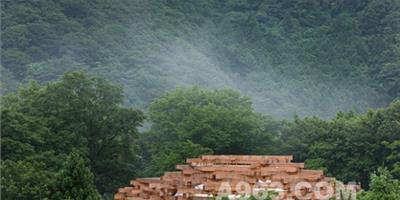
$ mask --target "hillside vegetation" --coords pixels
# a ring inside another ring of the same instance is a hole
[[[66,73],[59,81],[43,85],[32,83],[18,92],[3,97],[1,109],[2,123],[1,122],[2,199],[40,199],[47,197],[54,199],[63,199],[67,198],[88,199],[81,195],[91,195],[96,200],[99,194],[93,188],[94,184],[104,198],[110,197],[118,187],[125,185],[135,177],[156,176],[173,169],[176,164],[184,162],[186,158],[195,157],[206,154],[285,154],[294,155],[296,161],[305,162],[308,168],[324,170],[327,175],[336,177],[343,182],[354,181],[362,184],[363,188],[368,189],[370,175],[380,168],[383,178],[375,174],[372,178],[374,188],[368,196],[380,195],[388,190],[392,196],[400,195],[397,189],[400,185],[396,179],[400,178],[400,101],[394,101],[386,109],[372,110],[360,116],[352,112],[338,113],[336,117],[330,120],[323,120],[317,117],[303,118],[296,117],[289,121],[278,120],[255,112],[250,98],[241,96],[238,92],[231,90],[208,90],[197,87],[183,88],[167,93],[156,99],[150,105],[148,119],[152,124],[149,130],[140,133],[138,129],[144,121],[144,115],[142,111],[122,106],[122,89],[113,85],[102,79],[90,77],[82,73]],[[382,188],[379,184],[388,184],[394,190]]]
[[[297,162],[305,162],[307,168],[320,169],[344,182],[356,181],[366,190],[357,197],[362,200],[382,199],[387,200],[399,200],[400,192],[400,0],[227,0],[219,1],[203,0],[34,0],[2,0],[1,53],[1,199],[111,199],[118,187],[125,186],[135,177],[158,176],[188,158],[208,154],[292,154]]]
[[[91,74],[96,74],[124,86],[126,99],[124,104],[146,109],[154,98],[178,86],[199,85],[210,88],[230,87],[252,98],[257,111],[279,117],[289,118],[296,114],[303,116],[317,115],[324,118],[333,117],[337,111],[349,111],[364,112],[370,107],[383,107],[400,95],[400,50],[399,45],[400,19],[400,2],[395,0],[283,0],[246,1],[238,0],[223,1],[139,0],[132,1],[82,0],[71,0],[57,1],[51,0],[25,1],[3,0],[2,4],[2,81],[3,93],[14,90],[21,84],[33,79],[43,82],[54,80],[69,70],[84,70]]]

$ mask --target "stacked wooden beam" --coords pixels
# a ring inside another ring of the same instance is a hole
[[[215,155],[206,155],[199,158],[187,159],[187,165],[176,165],[177,172],[167,172],[159,178],[141,178],[131,181],[131,187],[120,188],[113,198],[117,200],[175,200],[198,199],[207,199],[219,196],[228,189],[230,193],[226,196],[233,199],[243,194],[243,187],[237,186],[240,185],[250,186],[252,194],[259,192],[272,190],[278,192],[280,199],[321,199],[316,195],[316,191],[321,194],[329,192],[328,189],[334,190],[335,186],[335,182],[333,178],[325,177],[322,171],[318,170],[310,170],[304,169],[304,163],[292,163],[293,156],[249,156]]]

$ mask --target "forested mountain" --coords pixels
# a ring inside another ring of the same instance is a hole
[[[304,162],[308,168],[320,169],[344,182],[357,181],[366,191],[359,195],[361,200],[385,199],[398,200],[400,196],[400,0],[117,0],[1,0],[1,7],[1,199],[110,199],[118,187],[126,185],[132,178],[159,175],[188,158],[206,154],[293,154],[296,161]]]
[[[283,118],[292,117],[295,113],[301,116],[317,115],[324,118],[333,117],[337,111],[350,111],[363,112],[372,107],[383,107],[400,95],[400,50],[399,46],[400,16],[400,3],[396,0],[268,0],[261,1],[251,0],[210,1],[152,0],[117,1],[99,0],[41,0],[35,1],[13,0],[2,0],[2,63],[1,68],[3,93],[16,90],[19,85],[33,79],[43,82],[55,80],[66,71],[83,70],[124,86],[125,104],[145,109],[154,98],[178,86],[199,85],[210,88],[230,87],[252,98],[257,111]]]

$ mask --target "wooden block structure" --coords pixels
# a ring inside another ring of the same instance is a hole
[[[113,198],[116,200],[175,200],[198,199],[209,199],[213,197],[221,196],[221,188],[228,185],[231,193],[232,194],[226,196],[231,199],[235,199],[244,194],[243,192],[244,188],[243,183],[249,185],[252,193],[258,193],[264,191],[275,191],[279,193],[279,199],[311,199],[309,200],[321,199],[316,193],[317,190],[321,195],[328,192],[328,186],[334,193],[335,187],[335,178],[325,177],[322,171],[318,170],[310,170],[304,169],[304,163],[292,163],[293,156],[266,156],[244,155],[205,155],[198,158],[187,159],[186,165],[176,165],[177,172],[167,172],[159,178],[140,178],[131,181],[131,186],[120,188]],[[309,183],[304,186],[298,185],[305,182]]]

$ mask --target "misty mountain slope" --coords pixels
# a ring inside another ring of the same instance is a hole
[[[386,105],[400,94],[400,90],[399,3],[391,0],[349,1],[250,1],[177,1],[157,0],[150,1],[138,0],[134,1],[70,0],[62,1],[43,0],[31,2],[2,1],[2,41],[2,84],[5,92],[15,90],[17,83],[33,79],[43,82],[54,80],[66,71],[75,70],[84,70],[123,85],[127,104],[145,108],[151,100],[163,93],[178,86],[200,85],[211,88],[229,87],[251,97],[258,111],[280,117],[291,117],[296,113],[302,116],[314,115],[330,117],[340,110],[353,110],[361,112],[371,107],[378,107]]]

